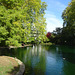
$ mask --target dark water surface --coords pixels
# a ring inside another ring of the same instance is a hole
[[[0,55],[5,55],[9,56],[16,57],[22,61],[25,65],[25,74],[23,75],[75,75],[75,49],[74,47],[62,46],[43,46],[39,45],[37,46],[22,48],[8,50],[6,49],[0,49]]]

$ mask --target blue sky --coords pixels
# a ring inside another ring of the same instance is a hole
[[[47,25],[46,29],[47,27],[47,32],[53,32],[51,31],[55,30],[56,27],[62,27],[63,25],[63,21],[61,16],[63,11],[68,5],[71,1],[72,0],[41,0],[43,3],[43,1],[47,3],[48,7],[47,5],[47,9],[45,13],[46,13],[45,16]]]

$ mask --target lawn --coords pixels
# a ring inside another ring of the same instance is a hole
[[[18,72],[19,68],[19,66],[18,62],[14,59],[10,57],[6,56],[0,56],[0,75],[14,75]]]

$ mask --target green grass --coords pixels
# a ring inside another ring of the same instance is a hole
[[[0,56],[0,75],[15,75],[19,69],[19,67],[18,62],[14,59],[8,58],[10,57],[2,56],[4,57]]]

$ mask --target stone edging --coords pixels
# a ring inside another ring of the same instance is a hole
[[[20,66],[19,71],[15,74],[18,75],[23,75],[23,74],[25,70],[25,65],[19,60],[20,59],[9,57],[16,60]]]

